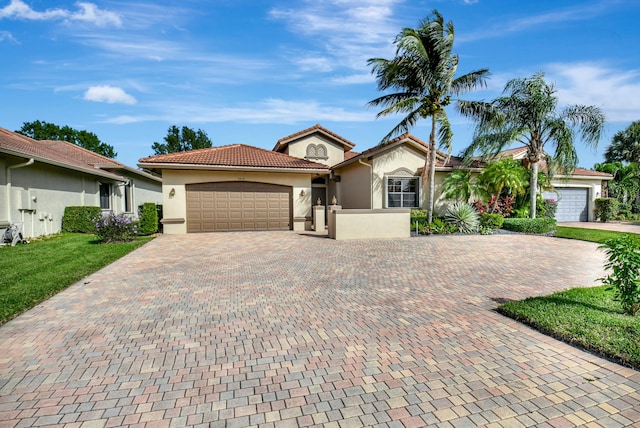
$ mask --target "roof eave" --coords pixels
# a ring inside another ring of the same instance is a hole
[[[138,163],[138,167],[142,168],[158,170],[166,169],[181,170],[198,170],[221,171],[259,172],[274,172],[297,173],[302,173],[306,174],[313,173],[324,173],[328,174],[330,172],[329,168],[295,168],[273,167],[261,167],[239,166],[217,165],[185,164],[167,163]]]
[[[125,177],[106,171],[100,169],[87,167],[88,168],[83,168],[44,158],[40,156],[19,152],[4,148],[0,148],[0,152],[6,153],[10,155],[27,159],[33,158],[37,162],[51,165],[71,170],[82,173],[84,173],[110,179],[117,181],[124,181]]]

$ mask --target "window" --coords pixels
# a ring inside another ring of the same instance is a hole
[[[132,188],[131,181],[129,181],[124,187],[124,211],[128,213],[132,213]]]
[[[387,208],[415,208],[419,207],[419,191],[418,178],[388,177],[387,180]]]
[[[99,189],[100,205],[101,209],[106,210],[110,209],[110,204],[111,188],[110,184],[104,183],[99,183]]]

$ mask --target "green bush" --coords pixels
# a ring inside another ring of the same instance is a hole
[[[620,238],[607,240],[599,248],[604,250],[608,258],[604,268],[613,272],[607,276],[601,279],[604,285],[615,292],[616,300],[620,301],[626,313],[633,316],[640,310],[640,252],[638,246],[638,242],[627,235]]]
[[[556,220],[551,218],[537,218],[533,219],[529,218],[505,218],[502,228],[504,229],[522,233],[535,234],[541,234],[549,232],[556,229]]]
[[[484,228],[494,229],[500,229],[504,222],[504,218],[502,215],[498,214],[483,213],[479,215],[480,226]]]
[[[158,213],[157,208],[155,203],[145,203],[138,207],[138,214],[139,218],[138,229],[138,234],[142,236],[150,235],[156,233],[158,229]]]
[[[466,203],[456,202],[447,207],[444,218],[446,222],[454,225],[459,232],[464,233],[474,233],[478,231],[479,225],[479,214],[472,206]]]
[[[607,222],[614,219],[617,213],[619,201],[615,198],[596,198],[595,201],[595,217],[602,222]]]
[[[456,226],[452,224],[444,222],[443,220],[438,218],[434,218],[432,223],[427,223],[419,227],[419,233],[427,235],[438,234],[449,234],[457,232]]]
[[[95,218],[102,213],[101,207],[93,206],[67,206],[65,208],[62,220],[62,231],[66,232],[87,233],[95,233]]]
[[[124,214],[120,214],[116,215],[112,212],[107,215],[103,215],[99,214],[95,219],[94,230],[101,242],[106,243],[131,241],[136,238],[137,228],[136,223]]]

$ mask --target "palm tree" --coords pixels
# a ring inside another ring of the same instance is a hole
[[[481,172],[477,179],[478,185],[485,189],[488,196],[494,195],[494,203],[491,209],[492,214],[498,205],[500,197],[504,190],[510,195],[516,195],[525,193],[527,180],[527,171],[518,161],[511,159],[503,159],[503,160],[492,162]]]
[[[640,163],[640,121],[635,121],[623,131],[620,131],[615,134],[610,145],[607,148],[605,152],[605,159],[607,163],[611,163],[619,161],[634,163]]]
[[[540,161],[546,161],[551,169],[557,168],[567,175],[572,173],[576,166],[578,160],[574,142],[576,131],[584,142],[595,147],[600,139],[604,126],[604,114],[597,106],[573,105],[557,110],[558,99],[555,95],[556,91],[552,85],[545,82],[543,73],[538,73],[528,78],[518,78],[507,82],[502,96],[488,103],[484,102],[460,101],[457,106],[461,113],[477,121],[473,142],[464,152],[465,159],[470,160],[479,152],[484,155],[497,154],[516,141],[527,147],[527,159],[531,165],[530,184],[530,216],[535,219],[536,207],[536,193]],[[545,145],[555,146],[555,154],[551,157],[546,154]]]
[[[469,170],[456,170],[448,174],[443,181],[443,193],[446,198],[456,200],[467,203],[471,197],[476,191],[476,185],[472,177],[472,172]]]
[[[459,77],[455,77],[459,60],[457,55],[452,53],[454,38],[454,28],[451,21],[446,23],[438,11],[434,9],[432,16],[422,21],[418,28],[405,28],[399,33],[394,42],[396,46],[396,55],[393,59],[373,58],[368,61],[377,79],[379,91],[393,90],[393,92],[370,101],[367,105],[384,107],[375,117],[380,117],[398,113],[407,115],[381,140],[381,145],[400,134],[405,133],[420,119],[431,117],[431,129],[428,154],[425,160],[423,183],[428,170],[429,179],[428,221],[432,222],[435,187],[436,133],[439,138],[439,146],[451,153],[453,136],[445,107],[450,104],[452,98],[486,85],[485,80],[489,73],[487,68],[471,72]]]

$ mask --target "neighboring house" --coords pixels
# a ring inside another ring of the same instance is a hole
[[[361,153],[353,152],[353,143],[319,125],[309,128],[278,140],[272,151],[240,144],[141,158],[138,166],[162,174],[163,180],[164,232],[172,234],[199,232],[243,230],[310,230],[312,226],[312,205],[332,205],[334,200],[345,209],[375,209],[418,208],[427,206],[428,190],[424,186],[422,174],[428,149],[427,144],[410,134],[406,134],[384,144],[376,146]],[[567,181],[554,181],[560,197],[559,213],[564,213],[563,200],[569,199],[561,189],[583,189],[587,198],[584,203],[591,221],[593,200],[600,195],[602,180],[611,179],[610,175],[577,168]],[[442,183],[447,173],[462,166],[461,159],[438,152],[436,160],[436,209],[442,208],[445,202],[441,194]],[[582,208],[577,201],[567,208],[567,219],[573,215],[576,221],[582,218]],[[475,161],[470,167],[480,173],[483,164]]]
[[[99,206],[105,211],[137,215],[137,207],[145,202],[162,203],[161,181],[159,177],[123,164],[70,143],[62,141],[39,141],[0,127],[0,229],[16,222],[23,222],[24,237],[35,237],[60,232],[63,213],[66,206]]]

